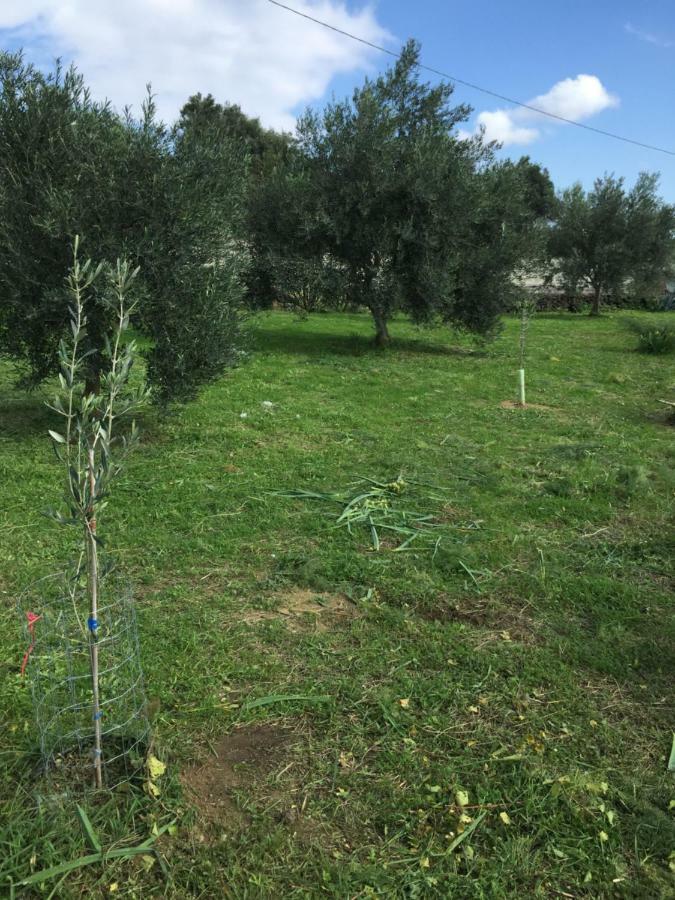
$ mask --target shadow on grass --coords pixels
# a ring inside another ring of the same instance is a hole
[[[40,433],[47,433],[48,428],[54,427],[54,416],[45,404],[45,396],[40,392],[28,392],[22,393],[16,390],[10,392],[0,390],[0,439],[13,438],[22,438]]]
[[[376,348],[372,336],[353,332],[341,334],[326,331],[304,330],[302,326],[283,328],[267,328],[263,325],[256,328],[252,335],[251,343],[253,351],[324,357],[332,355],[357,357],[366,355],[386,357],[388,353],[482,358],[489,354],[485,349],[446,345],[421,338],[399,338],[394,335],[388,348]]]

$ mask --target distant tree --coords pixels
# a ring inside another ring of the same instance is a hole
[[[239,257],[232,239],[235,220],[241,214],[244,166],[235,149],[204,140],[198,148],[156,121],[151,97],[139,122],[117,115],[109,105],[93,102],[81,76],[73,68],[45,74],[24,62],[21,54],[0,54],[0,353],[17,360],[27,383],[35,384],[58,370],[58,346],[69,321],[64,285],[76,234],[86,255],[106,259],[125,258],[142,269],[136,283],[139,300],[133,323],[147,337],[148,375],[160,399],[190,395],[202,382],[215,375],[232,355],[241,294]],[[103,363],[99,350],[110,327],[108,306],[93,294],[88,317],[87,385],[95,393]]]
[[[240,237],[247,249],[248,262],[242,276],[248,305],[257,308],[271,305],[276,294],[275,283],[276,262],[281,259],[276,252],[287,232],[280,220],[295,212],[296,217],[303,214],[291,181],[287,180],[289,173],[291,139],[289,135],[263,127],[258,119],[245,114],[238,105],[228,103],[220,104],[210,95],[197,94],[190,97],[182,109],[177,127],[178,133],[198,144],[203,140],[209,142],[221,140],[237,147],[246,157],[246,183],[240,220]],[[286,272],[288,268],[288,245],[284,244],[283,264]]]
[[[448,301],[448,313],[441,307],[442,316],[473,331],[486,333],[486,322],[495,327],[503,310],[512,306],[523,290],[515,285],[514,274],[527,274],[544,266],[547,248],[547,223],[553,191],[548,174],[525,157],[518,162],[506,161],[481,167],[468,181],[465,193],[465,212],[462,231],[457,235],[451,265],[453,288]]]
[[[675,232],[675,207],[664,204],[657,194],[658,176],[642,173],[631,191],[625,191],[623,179],[610,175],[597,179],[592,190],[587,193],[577,184],[561,193],[550,239],[550,248],[554,274],[559,274],[568,290],[574,294],[584,284],[593,291],[591,315],[598,315],[602,299],[609,296],[618,297],[627,291],[629,283],[652,284],[662,277],[673,248]]]
[[[658,195],[659,175],[654,173],[641,173],[627,199],[627,231],[632,260],[630,289],[632,294],[640,300],[651,296],[661,298],[664,291],[664,282],[672,271],[675,260],[675,206],[664,203]]]
[[[465,229],[464,220],[471,215],[472,180],[477,162],[488,154],[480,142],[460,141],[452,133],[453,128],[468,117],[470,110],[466,105],[450,106],[453,87],[445,83],[432,87],[419,81],[419,45],[409,41],[392,70],[356,90],[351,101],[330,103],[320,115],[309,110],[298,122],[297,139],[310,174],[311,189],[320,207],[312,227],[317,241],[343,274],[342,292],[350,303],[368,308],[374,320],[377,345],[389,342],[388,321],[396,310],[404,310],[415,322],[426,322],[439,315],[447,320],[486,334],[494,325],[496,308],[465,296],[455,304],[455,281],[451,259]]]

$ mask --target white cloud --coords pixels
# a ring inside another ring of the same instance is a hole
[[[567,78],[558,82],[546,93],[532,98],[527,104],[550,114],[577,121],[582,121],[606,109],[618,106],[620,100],[614,95],[610,94],[597,77],[592,75],[581,74],[573,78]],[[498,141],[507,146],[511,144],[529,144],[541,136],[541,126],[545,124],[556,124],[556,120],[530,109],[517,107],[515,108],[481,112],[477,117],[477,131],[482,127],[485,131],[485,139]]]
[[[516,124],[512,111],[502,110],[486,111],[480,113],[477,118],[477,123],[485,129],[486,138],[491,141],[496,140],[505,145],[514,144],[529,144],[539,136],[539,131],[534,128],[523,127]]]
[[[239,103],[248,114],[259,116],[266,125],[292,130],[295,106],[320,98],[335,75],[369,67],[373,50],[261,0],[2,0],[0,7],[0,29],[17,29],[16,38],[25,46],[32,61],[37,47],[47,63],[56,56],[76,63],[97,98],[108,98],[119,109],[130,103],[138,111],[148,81],[152,83],[161,117],[171,121],[191,93],[212,93],[218,100]],[[392,38],[378,22],[370,5],[352,13],[341,0],[294,0],[293,7],[379,44]]]
[[[641,40],[659,47],[669,49],[675,47],[675,41],[662,35],[640,29],[635,27],[630,23],[624,24],[624,30],[629,34],[636,37]]]

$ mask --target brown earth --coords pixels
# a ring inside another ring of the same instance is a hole
[[[274,724],[259,724],[244,727],[222,738],[213,748],[213,755],[206,761],[189,769],[183,773],[181,780],[187,796],[207,822],[236,829],[243,826],[248,818],[236,801],[236,792],[250,788],[257,782],[266,778],[280,766],[292,740],[292,733]]]
[[[317,592],[297,587],[286,592],[275,595],[280,604],[273,610],[252,609],[244,611],[241,617],[246,624],[255,624],[262,621],[282,620],[290,630],[296,632],[308,630],[323,631],[346,623],[358,615],[357,607],[343,595]]]

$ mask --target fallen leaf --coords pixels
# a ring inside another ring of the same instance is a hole
[[[469,797],[468,792],[461,790],[457,790],[455,794],[455,799],[458,806],[463,807],[469,805]]]
[[[607,833],[604,830],[599,832],[599,838],[601,842],[605,842],[609,840]]]
[[[408,698],[403,698],[398,701],[400,706],[404,709],[408,709],[410,705],[410,699]]]
[[[347,751],[340,752],[338,761],[340,766],[345,769],[349,769],[353,768],[354,764],[354,757],[352,753]]]
[[[148,779],[145,784],[145,789],[149,795],[156,798],[160,796],[161,792],[160,788],[155,784],[152,780]]]
[[[166,764],[157,759],[154,755],[150,754],[147,759],[147,766],[149,774],[151,780],[161,777],[166,772]]]
[[[420,866],[423,868],[430,868],[430,861],[429,857],[425,857],[420,860]]]
[[[503,824],[508,826],[512,824],[509,815],[504,811],[499,813],[499,817]]]

